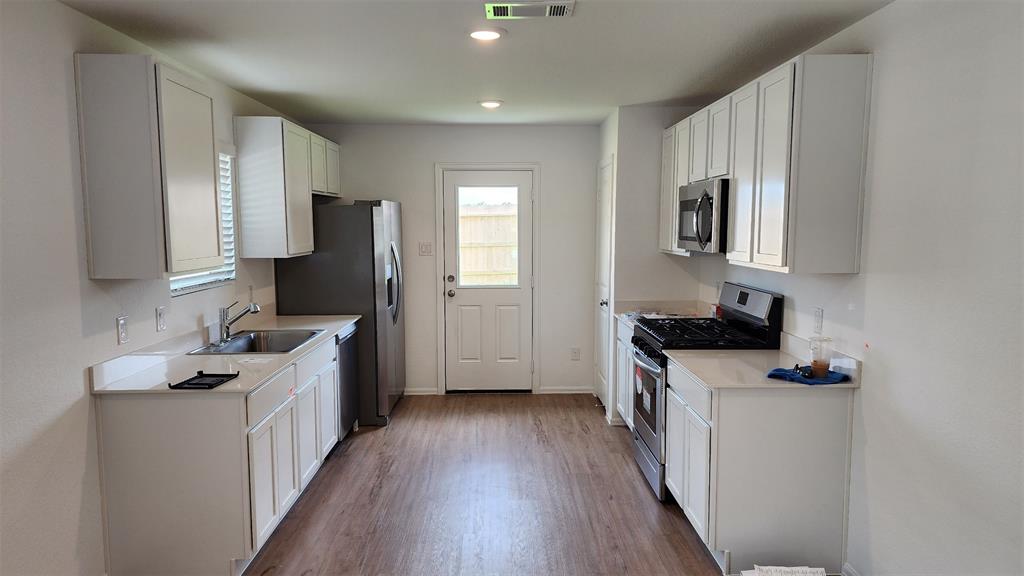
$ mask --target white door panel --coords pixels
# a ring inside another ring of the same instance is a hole
[[[611,295],[612,238],[614,189],[614,158],[600,166],[596,217],[597,221],[596,304],[596,340],[595,344],[596,376],[596,392],[599,398],[607,408],[609,418],[614,404],[614,393],[609,390],[614,386],[611,367],[612,361]]]
[[[533,304],[532,219],[533,173],[528,170],[493,171],[446,170],[443,175],[444,221],[445,380],[447,390],[528,390],[532,388],[532,322]]]

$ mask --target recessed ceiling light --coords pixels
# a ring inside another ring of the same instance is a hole
[[[487,109],[496,109],[500,107],[504,102],[500,100],[485,100],[478,102],[481,106]]]
[[[497,40],[503,36],[508,32],[504,29],[498,28],[489,28],[487,29],[482,29],[471,32],[470,37],[477,40],[487,42]]]

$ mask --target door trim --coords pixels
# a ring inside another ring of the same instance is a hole
[[[436,390],[439,395],[446,394],[445,316],[444,283],[444,201],[443,179],[445,171],[531,171],[533,188],[531,205],[533,250],[531,275],[533,280],[532,297],[531,341],[533,369],[532,373],[531,394],[540,392],[541,373],[538,312],[540,307],[541,265],[541,213],[540,209],[541,187],[541,166],[539,162],[501,163],[440,163],[435,163],[435,242],[434,246],[435,268],[435,313],[436,331],[437,383]]]

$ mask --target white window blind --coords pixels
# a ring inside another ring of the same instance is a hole
[[[214,287],[235,279],[236,274],[235,237],[233,203],[233,177],[234,157],[224,154],[218,154],[218,180],[220,203],[222,239],[225,259],[224,265],[217,268],[200,272],[192,272],[170,277],[170,287],[172,296],[179,295]]]

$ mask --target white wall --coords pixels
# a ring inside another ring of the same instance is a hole
[[[359,199],[389,199],[403,202],[403,233],[408,300],[406,311],[407,388],[414,393],[437,391],[436,284],[435,259],[441,248],[435,245],[434,256],[418,257],[417,242],[435,242],[435,163],[495,163],[536,162],[541,165],[540,212],[540,246],[535,247],[535,264],[540,269],[539,306],[535,311],[540,331],[540,388],[548,391],[591,390],[593,374],[593,345],[592,290],[595,275],[594,228],[599,135],[597,126],[442,126],[410,125],[324,125],[312,127],[341,145],[343,189],[346,196]],[[570,347],[579,347],[583,353],[580,361],[570,361]]]
[[[0,349],[4,355],[0,375],[0,544],[0,574],[103,574],[104,568],[96,440],[93,407],[88,390],[87,366],[170,337],[191,331],[216,319],[216,309],[239,297],[247,298],[249,284],[255,286],[257,302],[273,300],[273,271],[269,261],[240,261],[236,285],[170,299],[166,281],[90,281],[87,275],[72,55],[77,51],[152,52],[147,47],[55,1],[0,2],[0,39],[2,172],[0,176],[0,296]],[[232,114],[275,114],[272,110],[217,83],[210,83],[215,90],[217,139],[232,141]],[[129,315],[130,345],[117,347],[113,319],[122,312]],[[168,305],[168,331],[156,334],[154,310],[157,305]]]
[[[615,301],[632,300],[673,300],[681,293],[695,293],[699,285],[696,271],[686,257],[668,255],[659,251],[660,174],[663,130],[696,111],[694,107],[624,106],[618,108],[616,175],[614,297]]]
[[[863,386],[856,401],[849,535],[849,562],[862,576],[892,574],[1024,574],[1022,444],[1022,221],[1022,62],[1022,5],[1018,3],[937,3],[895,2],[824,42],[814,52],[872,52],[875,56],[862,269],[858,276],[785,276],[703,260],[700,265],[703,298],[716,298],[715,283],[730,279],[780,291],[787,296],[786,331],[807,337],[812,333],[814,306],[825,308],[824,333],[836,336],[843,350],[864,360]]]

